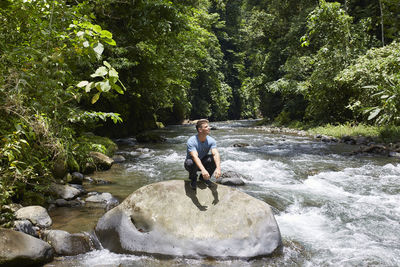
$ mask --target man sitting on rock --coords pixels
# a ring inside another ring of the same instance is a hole
[[[221,174],[220,163],[220,156],[218,151],[216,147],[216,143],[215,139],[209,136],[210,130],[209,121],[205,119],[197,121],[196,127],[198,134],[193,136],[188,139],[187,144],[187,155],[184,164],[185,169],[189,172],[189,178],[191,181],[191,188],[196,191],[197,179],[197,171],[201,171],[201,173],[198,180],[203,181],[209,188],[212,184],[210,178],[214,173],[216,178],[219,178]],[[211,155],[208,154],[211,149]]]

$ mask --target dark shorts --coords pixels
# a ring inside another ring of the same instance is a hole
[[[191,158],[185,160],[184,165],[185,169],[189,172],[189,177],[191,180],[196,179],[197,179],[197,172],[200,171],[200,170]],[[201,161],[203,165],[210,175],[210,177],[212,176],[216,168],[216,165],[214,159],[212,155],[207,155],[201,159]]]

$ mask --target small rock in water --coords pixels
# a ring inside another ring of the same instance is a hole
[[[81,173],[77,172],[73,172],[71,175],[71,180],[68,182],[72,184],[77,184],[82,185],[84,179],[84,175]]]
[[[90,245],[91,241],[89,236],[81,233],[71,234],[65,231],[59,230],[46,230],[43,234],[44,240],[50,243],[58,255],[67,256],[72,256],[89,252],[91,249]]]
[[[399,152],[395,152],[391,151],[390,153],[389,151],[389,156],[391,157],[400,158],[400,153]]]
[[[81,193],[81,191],[69,185],[67,185],[52,183],[50,187],[51,187],[51,189],[55,194],[61,198],[69,200],[69,199],[73,199],[80,195]]]
[[[238,173],[231,171],[227,171],[223,173],[222,174],[220,178],[216,180],[217,183],[225,185],[233,185],[238,186],[245,185],[245,182],[242,180],[247,178]],[[247,180],[249,180],[248,178]]]
[[[121,155],[114,155],[112,159],[113,159],[115,163],[121,163],[125,161],[126,161],[125,157],[124,157]]]
[[[118,205],[119,203],[119,201],[109,193],[105,192],[107,193],[101,193],[95,194],[90,196],[85,199],[86,205],[86,206],[91,207],[99,207],[106,208],[106,210],[108,210]]]
[[[234,147],[246,147],[250,145],[246,143],[245,143],[237,143],[232,146]]]

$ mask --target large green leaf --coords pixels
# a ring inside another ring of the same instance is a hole
[[[108,72],[106,67],[102,66],[98,68],[94,74],[91,74],[91,77],[104,77]]]
[[[372,120],[373,119],[380,113],[381,109],[377,107],[376,108],[372,110],[368,118],[368,120]]]
[[[102,54],[104,50],[104,47],[100,42],[96,44],[94,48],[93,48],[96,53],[98,58],[100,58],[100,57]]]

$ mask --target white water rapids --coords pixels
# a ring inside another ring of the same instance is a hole
[[[252,121],[237,121],[233,122],[210,123],[218,129],[210,133],[216,139],[222,160],[222,171],[232,171],[242,174],[246,177],[246,186],[237,188],[272,205],[284,242],[284,254],[273,258],[264,258],[247,261],[241,260],[179,259],[160,259],[150,256],[117,255],[106,250],[99,250],[73,257],[63,257],[45,266],[400,266],[400,165],[397,159],[374,156],[350,156],[349,152],[358,148],[357,146],[323,143],[310,137],[278,134],[273,134],[251,126]],[[163,180],[188,178],[183,166],[186,150],[185,144],[187,139],[196,132],[193,125],[168,127],[157,132],[167,138],[167,143],[135,146],[126,138],[118,153],[127,158],[126,162],[121,164],[113,177],[114,185],[104,189],[119,197],[123,198],[140,186]],[[248,143],[246,147],[232,147],[237,143]],[[107,172],[103,172],[100,177],[107,177]]]

